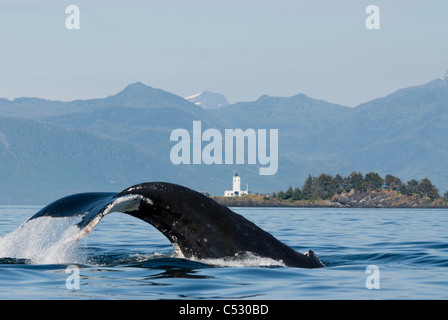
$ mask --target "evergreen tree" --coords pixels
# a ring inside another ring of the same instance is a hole
[[[283,200],[286,198],[285,192],[282,190],[280,191],[279,191],[277,195],[278,199]]]
[[[315,180],[317,189],[318,195],[320,198],[325,200],[328,199],[335,194],[336,190],[332,176],[324,173],[323,173]]]
[[[403,183],[401,179],[390,174],[387,174],[385,177],[385,186],[387,190],[389,190],[400,191],[402,188],[403,187]]]
[[[311,173],[306,180],[304,184],[302,189],[303,199],[308,200],[314,200],[318,199],[317,191],[317,187],[315,182],[315,178],[311,176]]]
[[[443,196],[444,201],[448,203],[448,191],[446,191]]]
[[[302,200],[303,199],[303,195],[301,190],[299,189],[301,188],[296,187],[294,190],[293,196],[292,199],[296,201],[298,200]]]
[[[293,198],[294,192],[292,186],[290,186],[285,193],[285,198],[286,200],[291,199]]]
[[[435,199],[440,198],[439,192],[438,190],[432,183],[428,178],[425,178],[420,181],[420,182],[418,190],[419,190],[419,195],[428,197],[432,199]]]
[[[375,172],[371,172],[367,174],[366,173],[365,179],[367,186],[368,189],[371,190],[381,190],[384,183],[384,179],[380,177],[381,176],[377,173]]]
[[[419,183],[416,179],[412,179],[408,181],[407,184],[402,186],[401,191],[403,194],[410,195],[415,195],[419,194]]]
[[[343,180],[343,189],[347,192],[348,192],[352,189],[352,185],[350,181],[349,177],[344,177]]]
[[[339,174],[338,174],[334,177],[333,181],[334,187],[337,193],[339,193],[343,192],[345,188],[344,187],[344,178]]]
[[[357,172],[353,172],[349,177],[349,180],[351,187],[358,191],[367,191],[367,184],[361,172],[355,173]]]

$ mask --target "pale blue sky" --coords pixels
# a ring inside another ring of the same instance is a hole
[[[184,96],[205,90],[223,93],[231,102],[255,100],[261,95],[288,96],[303,93],[311,97],[350,106],[383,96],[403,87],[425,83],[441,76],[448,70],[448,0],[411,1],[406,0],[312,0],[174,0],[144,1],[42,0],[38,1],[0,0],[0,97],[11,99],[24,96],[36,96],[50,99],[69,100],[108,96],[137,81]],[[67,30],[65,26],[65,8],[71,4],[79,5],[82,24],[80,30]],[[369,30],[365,28],[366,6],[374,4],[380,8],[381,30]]]

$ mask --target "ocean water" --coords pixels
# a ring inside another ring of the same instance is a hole
[[[334,299],[448,299],[448,209],[345,209],[323,208],[232,208],[236,212],[241,214],[301,253],[311,248],[327,267],[320,269],[303,269],[286,267],[279,261],[248,255],[236,258],[203,260],[186,260],[177,258],[169,241],[149,224],[124,214],[113,213],[105,217],[89,236],[75,243],[71,236],[73,220],[57,218],[39,218],[21,227],[22,223],[41,208],[31,206],[1,206],[0,211],[0,299],[204,299],[259,300]]]

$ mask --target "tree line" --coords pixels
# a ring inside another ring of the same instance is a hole
[[[384,190],[395,191],[407,195],[418,195],[422,197],[428,197],[432,199],[436,199],[440,198],[439,190],[432,183],[427,177],[419,181],[415,179],[411,179],[405,183],[398,177],[388,174],[383,179],[378,173],[374,172],[367,173],[365,176],[360,172],[354,172],[345,177],[338,174],[334,176],[324,173],[316,177],[309,175],[301,188],[291,186],[285,191],[274,192],[273,197],[283,200],[327,200],[337,193],[348,192],[353,189],[363,192],[368,191]],[[448,190],[444,195],[444,200],[448,202]]]

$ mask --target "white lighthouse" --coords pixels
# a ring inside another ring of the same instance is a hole
[[[225,191],[224,196],[227,197],[235,196],[239,196],[243,195],[248,194],[248,190],[246,187],[246,190],[241,190],[241,180],[240,176],[236,173],[235,174],[233,177],[233,190],[231,190]]]

